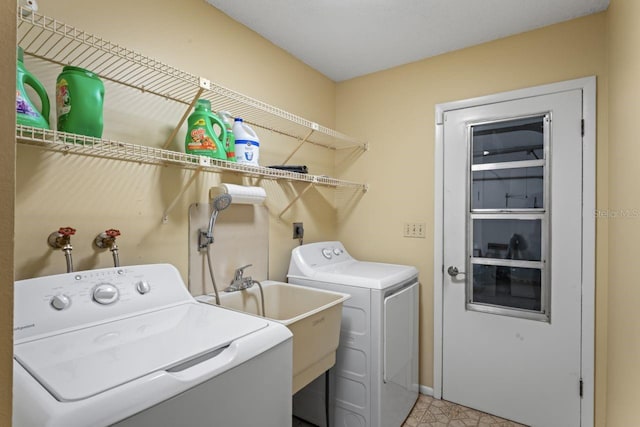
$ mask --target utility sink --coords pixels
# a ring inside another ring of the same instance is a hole
[[[350,297],[348,294],[317,289],[274,281],[261,282],[264,294],[265,317],[283,324],[289,328],[293,334],[293,375],[292,390],[294,394],[335,364],[336,350],[338,346],[342,313],[342,303]],[[261,300],[259,287],[255,285],[243,291],[219,293],[221,306],[238,311],[261,316]],[[206,299],[199,296],[199,300],[215,304],[215,298]]]

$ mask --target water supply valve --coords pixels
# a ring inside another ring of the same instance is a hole
[[[94,244],[99,248],[104,249],[108,248],[112,253],[113,258],[114,262],[114,267],[120,267],[118,248],[116,244],[116,238],[121,235],[120,231],[116,229],[109,229],[99,234],[94,240]]]
[[[112,248],[115,244],[116,237],[121,235],[120,231],[116,229],[108,229],[97,236],[94,241],[95,245],[99,248],[103,249],[108,248]]]
[[[67,246],[71,246],[70,241],[70,237],[76,233],[76,229],[69,227],[60,227],[59,230],[52,233],[48,236],[48,242],[49,246],[55,249],[63,249]]]
[[[49,235],[47,240],[50,247],[54,249],[61,249],[64,253],[66,261],[67,269],[68,273],[73,271],[73,265],[71,253],[72,249],[72,246],[70,242],[71,236],[75,234],[76,229],[69,227],[62,227],[58,229],[60,230],[54,232]]]

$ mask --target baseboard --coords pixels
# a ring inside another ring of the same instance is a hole
[[[423,385],[419,385],[419,393],[428,396],[433,396],[433,389],[432,387],[428,387]]]

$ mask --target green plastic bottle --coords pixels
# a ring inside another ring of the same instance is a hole
[[[210,101],[203,99],[199,99],[196,104],[194,111],[188,118],[188,131],[185,140],[185,149],[186,153],[210,157],[222,160],[227,160],[227,154],[224,148],[224,145],[227,138],[227,132],[226,127],[223,121],[211,111],[211,106]],[[220,130],[218,134],[215,130],[216,127]]]
[[[24,54],[22,48],[17,47],[17,62],[16,85],[17,89],[16,96],[16,103],[17,123],[23,125],[47,129],[50,129],[49,121],[50,103],[48,96],[44,87],[25,67],[23,61]],[[24,85],[30,86],[40,98],[41,109],[39,112],[29,98]]]
[[[104,85],[98,76],[92,72],[78,67],[64,66],[62,73],[57,77],[56,90],[57,124],[57,129],[61,131],[100,138],[103,131],[103,117]]]
[[[218,116],[222,119],[226,126],[227,134],[227,138],[225,142],[225,150],[227,154],[227,160],[232,162],[236,162],[235,149],[235,136],[232,129],[234,123],[234,119],[229,112],[225,111],[218,111]]]

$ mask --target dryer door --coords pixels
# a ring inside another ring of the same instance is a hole
[[[406,387],[411,387],[411,373],[413,361],[417,360],[418,314],[418,282],[415,283],[395,293],[388,296],[384,299],[384,358],[383,379],[385,383],[393,382]]]

